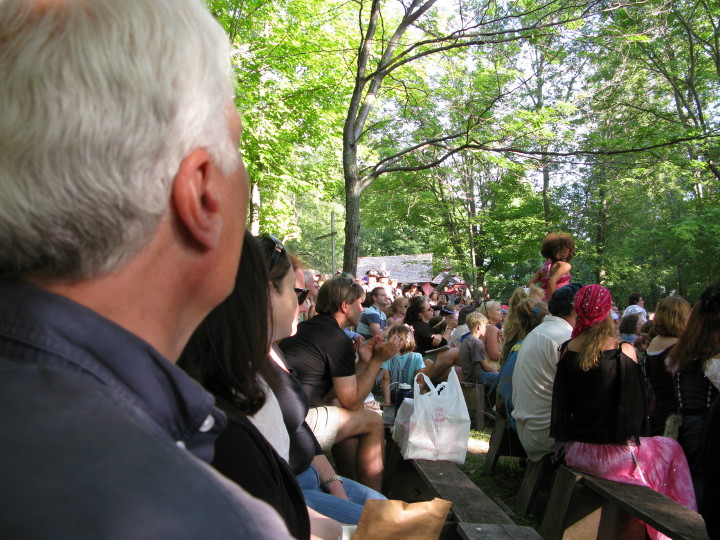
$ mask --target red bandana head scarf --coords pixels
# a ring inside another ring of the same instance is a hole
[[[577,293],[574,306],[577,316],[577,321],[572,333],[573,338],[579,335],[586,330],[606,318],[612,306],[612,299],[610,291],[604,287],[596,284],[590,284],[582,287]]]

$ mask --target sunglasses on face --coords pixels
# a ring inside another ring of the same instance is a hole
[[[308,295],[309,291],[309,289],[305,288],[294,288],[294,290],[297,296],[298,305],[302,305],[305,301]]]

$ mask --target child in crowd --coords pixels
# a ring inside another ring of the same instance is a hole
[[[397,384],[404,383],[412,385],[417,375],[425,370],[425,366],[422,356],[415,351],[416,347],[413,330],[409,325],[399,324],[391,327],[388,334],[388,338],[396,335],[400,338],[402,343],[398,354],[381,364],[381,385],[384,402],[387,407],[394,403]]]
[[[575,254],[575,249],[574,240],[571,235],[564,233],[550,233],[544,238],[541,249],[541,254],[546,258],[546,262],[534,275],[526,285],[530,288],[534,283],[539,283],[545,292],[545,300],[549,301],[553,293],[559,288],[569,283],[571,278],[570,273],[572,266],[570,263]]]
[[[480,383],[487,386],[492,385],[498,377],[498,373],[490,364],[487,358],[485,347],[483,343],[482,338],[485,333],[488,320],[483,314],[476,311],[467,316],[466,321],[470,334],[462,343],[459,353],[459,359],[464,380],[469,382]]]

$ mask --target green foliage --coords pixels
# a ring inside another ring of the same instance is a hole
[[[402,4],[381,0],[377,31],[369,42],[365,79],[357,81],[357,63],[373,3],[308,0],[207,1],[232,40],[237,81],[236,102],[245,122],[242,149],[251,178],[260,190],[259,229],[279,235],[314,268],[332,272],[330,238],[316,239],[330,232],[330,215],[335,211],[337,267],[342,264],[345,189],[361,193],[359,255],[389,255],[434,252],[437,265],[446,259],[468,280],[504,299],[543,264],[538,248],[548,230],[566,230],[576,237],[577,255],[573,262],[573,279],[583,282],[604,281],[622,306],[628,293],[641,290],[651,305],[672,291],[693,298],[720,276],[720,144],[720,52],[716,43],[718,3],[652,0],[603,11],[592,11],[604,3],[456,1],[451,9],[438,2],[401,34],[389,63],[417,55],[417,59],[388,70],[370,98],[365,92],[405,11]],[[345,132],[354,88],[371,104],[366,121],[359,126],[356,154],[348,158]]]

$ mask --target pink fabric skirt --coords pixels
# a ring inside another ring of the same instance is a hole
[[[565,462],[571,467],[598,477],[623,483],[646,486],[695,511],[697,507],[691,476],[685,455],[679,443],[674,438],[658,437],[640,437],[640,445],[608,445],[571,442],[566,444]],[[647,525],[647,530],[651,539],[663,540],[669,538]]]

